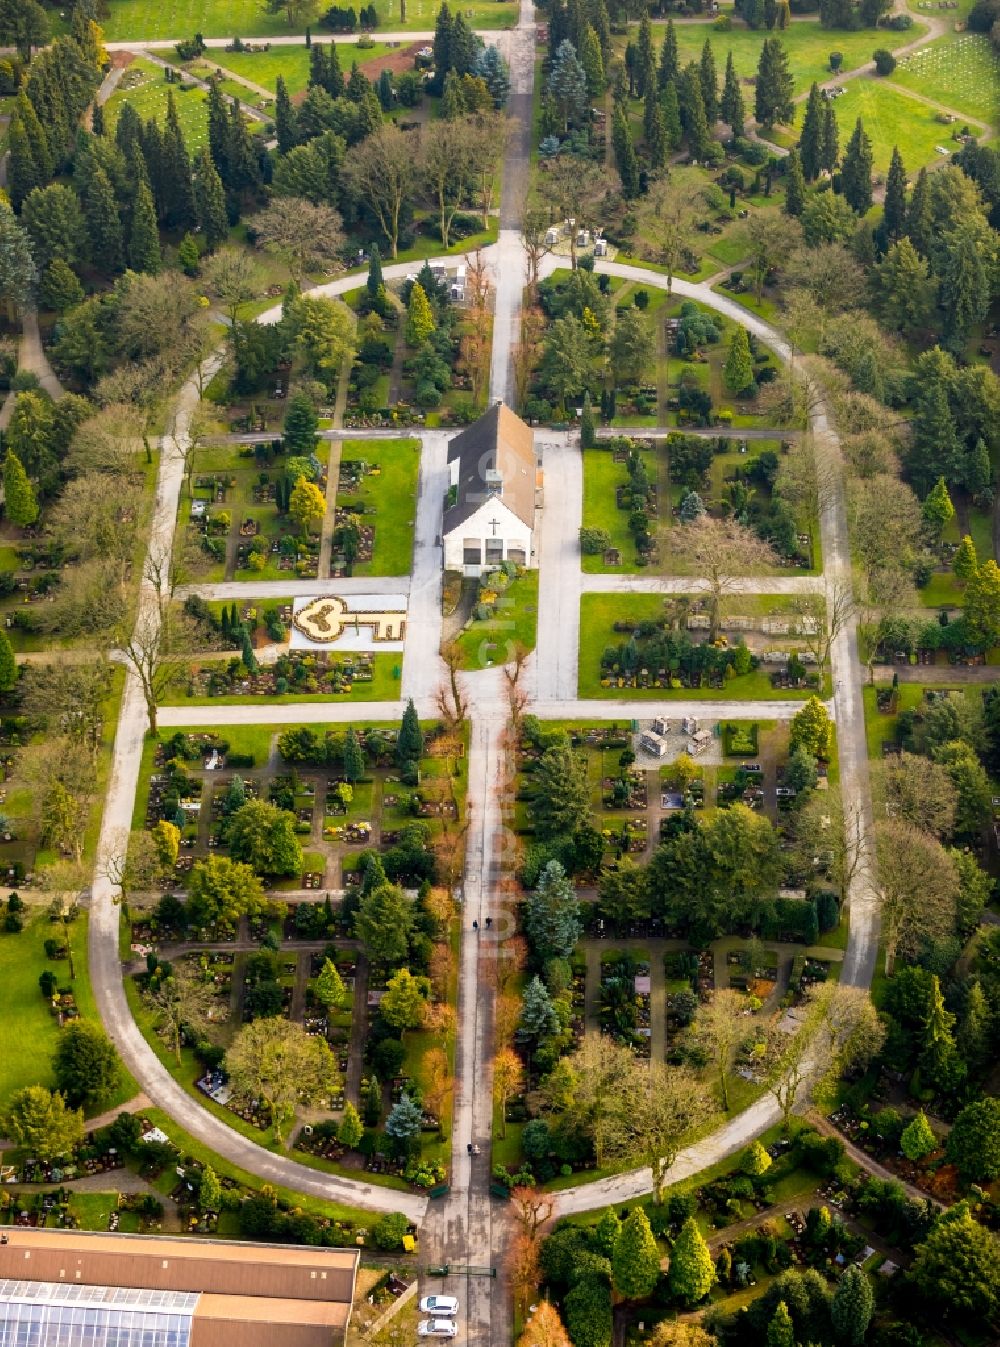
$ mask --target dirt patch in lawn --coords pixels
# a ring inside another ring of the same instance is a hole
[[[429,43],[424,42],[415,42],[365,61],[358,61],[359,68],[366,77],[373,82],[378,78],[383,69],[387,69],[394,75],[413,70],[416,52]],[[345,63],[345,69],[349,71],[349,64]]]

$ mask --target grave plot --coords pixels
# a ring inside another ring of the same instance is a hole
[[[190,490],[181,497],[175,546],[179,554],[189,558],[198,581],[308,579],[318,576],[319,533],[302,525],[291,512],[291,493],[299,476],[304,476],[325,494],[329,445],[318,439],[310,455],[286,454],[282,439],[248,445],[222,444],[203,449],[197,459]]]
[[[651,1047],[651,987],[650,966],[649,961],[630,952],[613,950],[601,953],[600,1023],[601,1032],[632,1048],[637,1057],[649,1059]]]
[[[413,538],[421,444],[418,438],[377,440],[345,440],[341,446],[335,512],[331,566],[331,575],[408,575],[412,567]]]
[[[402,644],[382,642],[383,650],[358,648],[353,632],[339,645],[327,648],[296,639],[295,609],[309,601],[292,599],[250,604],[207,602],[193,595],[184,602],[184,612],[201,625],[206,643],[233,650],[233,655],[205,656],[182,667],[162,699],[164,704],[203,704],[218,699],[294,700],[303,701],[340,698],[370,701],[397,699],[402,666]]]
[[[818,634],[817,618],[793,612],[794,601],[785,596],[740,596],[726,601],[731,611],[720,617],[718,633],[712,631],[708,600],[702,597],[584,593],[581,603],[579,695],[590,699],[640,695],[661,698],[674,691],[687,697],[762,698],[800,697],[823,686],[812,646]]]
[[[675,433],[656,441],[624,436],[602,441],[598,447],[584,451],[584,521],[581,536],[584,569],[588,574],[609,571],[685,574],[691,565],[670,550],[671,529],[706,513],[718,519],[735,515],[772,546],[777,556],[776,574],[814,572],[819,562],[815,498],[805,499],[795,479],[803,450],[796,439],[746,440],[734,437]]]

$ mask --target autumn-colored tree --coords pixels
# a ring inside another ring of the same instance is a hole
[[[304,476],[300,476],[293,487],[289,501],[289,512],[300,526],[303,537],[307,536],[313,527],[321,522],[326,512],[326,499],[319,487]]]
[[[512,1048],[504,1047],[496,1055],[494,1061],[494,1088],[500,1115],[500,1138],[506,1138],[506,1105],[511,1096],[520,1092],[524,1082],[524,1072],[520,1058]]]

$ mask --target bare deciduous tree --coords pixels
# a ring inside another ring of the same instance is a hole
[[[255,218],[255,227],[259,241],[264,248],[285,260],[295,284],[300,287],[304,276],[311,271],[326,273],[340,269],[344,237],[340,213],[333,207],[323,204],[314,204],[305,199],[277,197]]]
[[[680,269],[690,249],[696,218],[696,209],[700,194],[671,176],[657,182],[648,198],[648,209],[644,212],[649,218],[648,227],[655,242],[655,259],[667,269],[667,292],[670,296],[675,272]]]
[[[537,1188],[526,1186],[513,1188],[510,1194],[511,1208],[515,1219],[522,1230],[531,1240],[536,1239],[540,1228],[546,1223],[553,1213],[554,1206],[552,1197]]]
[[[101,409],[81,423],[74,434],[65,461],[68,470],[80,475],[94,472],[107,473],[116,477],[127,476],[138,468],[138,455],[143,446],[146,429],[146,417],[140,408],[133,404],[112,403]]]
[[[643,1158],[651,1167],[655,1201],[662,1204],[668,1174],[675,1161],[683,1139],[712,1113],[709,1091],[703,1080],[693,1071],[652,1061],[644,1073],[637,1065],[636,1076],[637,1092],[631,1093],[626,1115],[631,1133],[620,1153],[622,1158]]]
[[[693,1039],[717,1073],[723,1108],[729,1112],[729,1100],[728,1079],[736,1049],[751,1031],[746,998],[734,990],[721,989],[715,991],[709,1000],[699,1008],[691,1031]]]
[[[772,547],[734,519],[720,519],[704,514],[689,523],[677,525],[669,530],[668,539],[673,554],[693,566],[694,573],[707,581],[710,623],[709,640],[717,638],[723,597],[737,588],[739,577],[756,574],[778,565],[778,557]]]
[[[807,594],[793,596],[791,610],[800,621],[797,638],[806,650],[812,653],[820,670],[825,670],[830,662],[833,644],[854,617],[857,610],[852,588],[846,580],[835,580],[828,586],[826,594]]]
[[[547,241],[547,235],[550,224],[550,213],[540,208],[530,208],[525,212],[522,224],[522,236],[527,259],[527,286],[531,300],[534,299],[538,284],[541,262],[551,249]]]
[[[99,748],[104,719],[104,708],[111,691],[112,671],[108,660],[102,655],[90,660],[68,661],[26,666],[22,674],[21,688],[24,704],[32,713],[44,719],[50,731],[84,743],[92,753]]]
[[[175,961],[168,976],[152,979],[143,994],[143,1000],[156,1016],[156,1032],[171,1048],[179,1066],[184,1030],[190,1030],[202,1039],[212,1034],[213,1027],[224,1020],[228,1013],[198,969],[188,962]]]
[[[875,764],[872,773],[876,797],[883,801],[886,816],[909,824],[940,839],[947,839],[954,829],[956,809],[955,786],[946,767],[924,756],[903,752]]]
[[[221,305],[228,318],[231,335],[235,327],[240,309],[258,296],[261,283],[261,272],[252,255],[243,249],[227,248],[220,249],[204,265],[204,276],[209,291]]]
[[[914,956],[922,942],[945,937],[953,932],[959,882],[954,862],[938,841],[911,824],[898,820],[884,820],[876,825],[876,847],[882,898],[880,907],[882,934],[885,945],[885,972],[891,976],[897,955]]]
[[[577,264],[576,245],[577,230],[589,226],[598,201],[605,192],[614,190],[615,183],[610,180],[607,168],[573,155],[563,155],[548,161],[540,185],[542,196],[560,217],[575,222],[569,232],[571,255],[571,267],[575,270]]]
[[[100,859],[99,863],[101,871],[111,884],[118,889],[117,903],[127,914],[129,896],[134,893],[153,890],[164,874],[163,858],[152,834],[145,830],[135,830],[122,840],[122,845],[113,845]]]
[[[372,209],[389,243],[392,257],[397,257],[400,222],[403,207],[415,186],[418,149],[417,138],[411,133],[403,133],[393,122],[382,124],[375,132],[353,147],[345,165],[344,172],[357,194]]]

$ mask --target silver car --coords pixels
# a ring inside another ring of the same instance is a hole
[[[420,1300],[419,1307],[420,1312],[438,1316],[453,1317],[457,1314],[459,1307],[459,1302],[456,1297],[444,1295],[429,1295]]]
[[[432,1318],[421,1321],[418,1325],[417,1332],[419,1337],[442,1338],[455,1338],[458,1333],[458,1327],[454,1320],[446,1318]]]

